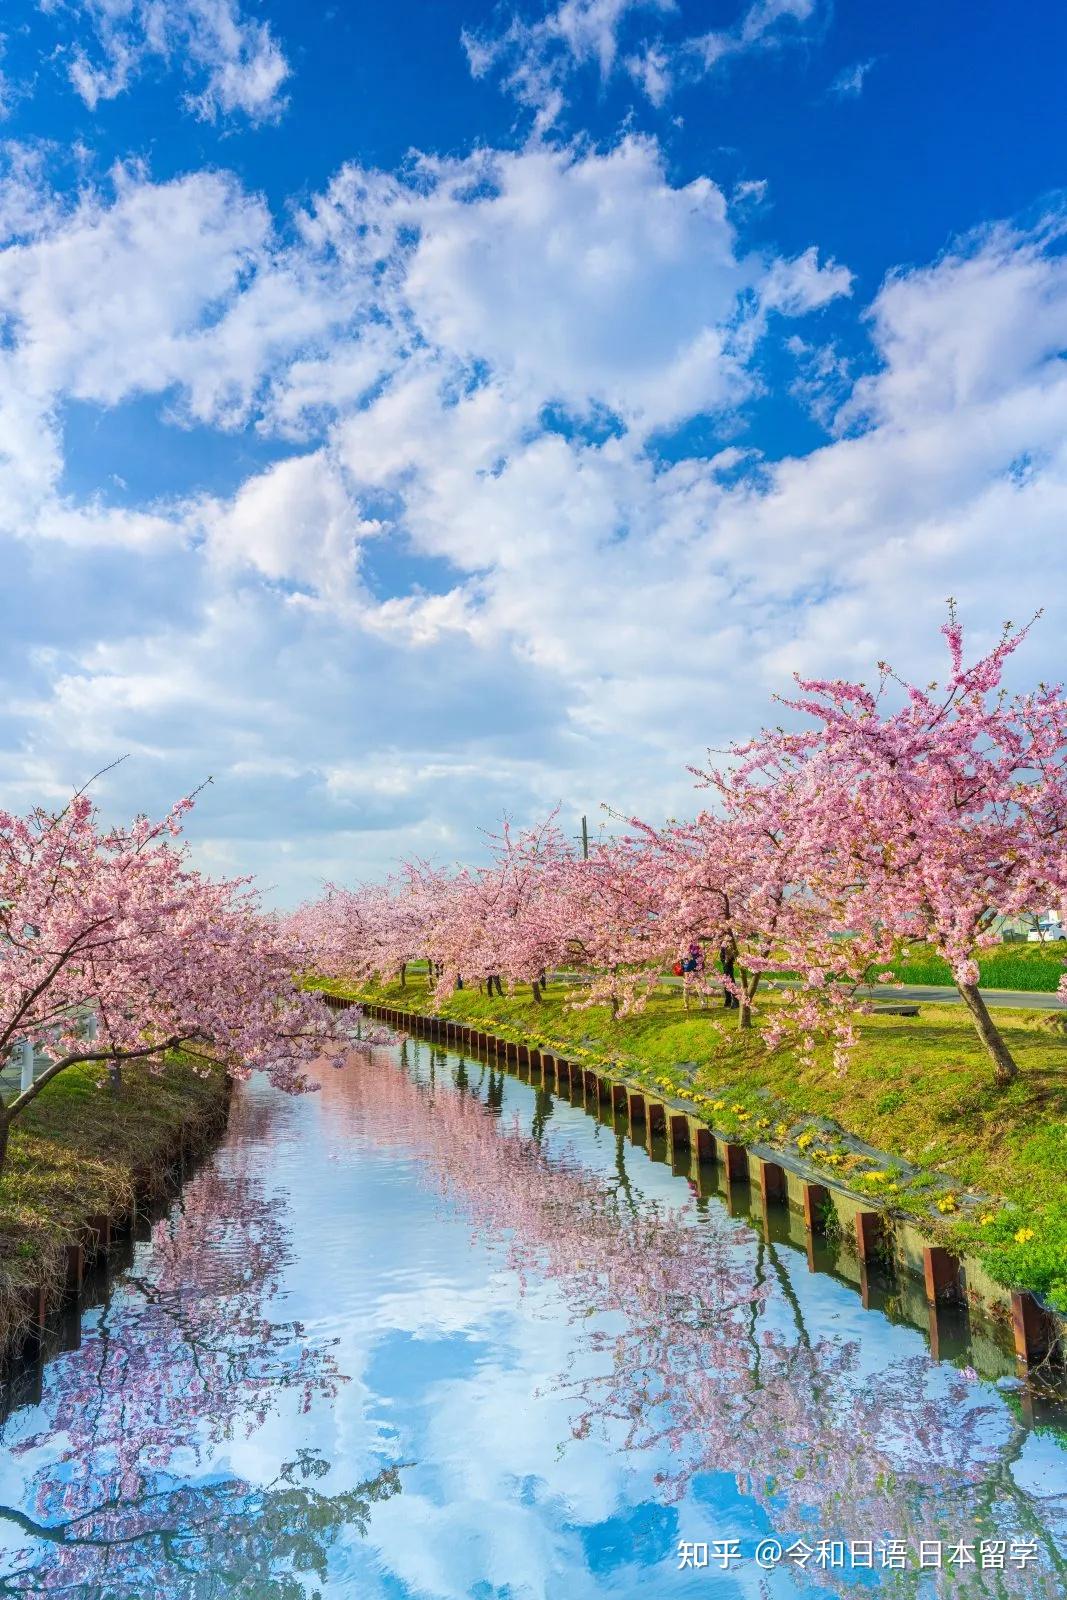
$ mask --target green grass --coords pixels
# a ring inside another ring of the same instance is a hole
[[[1067,969],[1067,943],[1052,944],[1007,943],[992,947],[981,954],[978,961],[981,985],[988,988],[1037,992],[1054,992]],[[899,980],[908,984],[946,985],[953,982],[950,968],[923,945],[910,946],[908,958],[893,963],[892,969]]]
[[[364,991],[366,997],[411,1010],[432,1010],[594,1065],[616,1063],[629,1077],[691,1101],[694,1111],[728,1134],[801,1150],[807,1158],[894,1208],[920,1217],[937,1236],[982,1258],[994,1278],[1005,1286],[1038,1289],[1067,1312],[1067,1014],[1000,1009],[995,1018],[1020,1066],[1019,1080],[1003,1091],[992,1084],[992,1070],[962,1006],[923,1003],[919,1018],[872,1016],[859,1019],[859,1041],[844,1076],[836,1076],[826,1048],[819,1048],[814,1068],[801,1068],[793,1049],[767,1050],[757,1030],[743,1033],[722,1008],[686,1013],[679,991],[660,989],[643,1013],[613,1020],[607,1007],[576,1006],[581,992],[553,984],[540,1007],[527,989],[499,998],[466,988],[441,1005],[430,1000],[423,977],[409,978],[405,990],[396,983]],[[866,1178],[873,1164],[849,1152],[835,1136],[814,1135],[808,1124],[816,1116],[834,1120],[843,1130],[922,1169],[917,1177]],[[342,983],[323,983],[321,987],[352,996],[359,991]],[[995,1197],[990,1206],[970,1207],[979,1195]]]
[[[52,1289],[63,1276],[65,1246],[78,1241],[90,1216],[128,1211],[133,1201],[137,1176],[162,1172],[182,1142],[205,1137],[224,1115],[228,1088],[221,1068],[202,1078],[181,1057],[174,1057],[158,1077],[138,1063],[126,1066],[120,1096],[100,1087],[101,1067],[87,1064],[70,1068],[51,1082],[12,1127],[5,1169],[0,1177],[0,1350],[23,1318],[26,1294],[42,1283]]]

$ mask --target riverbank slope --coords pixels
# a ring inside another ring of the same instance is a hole
[[[45,1305],[56,1301],[67,1279],[69,1251],[86,1244],[89,1219],[128,1217],[137,1199],[164,1184],[166,1171],[182,1152],[204,1146],[225,1124],[231,1084],[221,1067],[202,1077],[181,1057],[173,1057],[158,1077],[139,1063],[126,1066],[119,1094],[100,1086],[102,1070],[98,1063],[69,1068],[52,1082],[13,1127],[5,1167],[0,1180],[0,1353],[9,1347],[32,1320],[44,1294]]]

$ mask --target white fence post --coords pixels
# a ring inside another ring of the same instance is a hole
[[[28,1040],[20,1040],[17,1048],[20,1054],[20,1093],[24,1092],[33,1084],[35,1072],[35,1050],[33,1044]]]

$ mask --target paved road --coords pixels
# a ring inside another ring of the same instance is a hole
[[[865,992],[873,998],[889,1001],[916,1001],[962,1003],[958,990],[949,986],[904,986],[900,987],[890,986],[876,986]],[[988,1006],[1002,1006],[1038,1010],[1058,1010],[1063,1008],[1063,1003],[1055,992],[1013,991],[982,989],[980,993]]]
[[[963,1003],[957,989],[952,986],[896,985],[876,985],[859,992],[865,996],[875,1000],[891,1003],[896,1002]],[[1058,1010],[1063,1008],[1063,1003],[1055,992],[1015,991],[980,989],[987,1006],[1008,1007],[1037,1010]],[[666,975],[662,981],[678,986],[683,980],[672,975]],[[782,986],[779,980],[767,980],[775,987]]]
[[[908,1002],[947,1003],[962,1004],[961,997],[953,986],[886,985],[872,987],[861,992],[872,999],[890,1003]],[[1055,992],[1017,991],[982,989],[981,993],[988,1006],[1047,1011],[1063,1010],[1063,1003]],[[663,984],[676,987],[681,985],[683,979],[666,973],[659,981]],[[558,973],[552,975],[560,978],[578,976],[571,974]],[[779,980],[768,980],[769,986],[780,986]]]

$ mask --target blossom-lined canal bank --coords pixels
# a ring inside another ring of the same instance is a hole
[[[1067,1421],[1012,1385],[985,1380],[968,1364],[934,1360],[922,1334],[863,1306],[853,1289],[628,1140],[623,1129],[489,1063],[414,1041],[320,1069],[321,1093],[292,1099],[257,1081],[238,1089],[226,1140],[113,1271],[98,1304],[54,1336],[45,1364],[12,1375],[0,1445],[0,1593],[195,1600],[208,1596],[525,1597],[871,1594],[1058,1596],[1067,1590]]]

